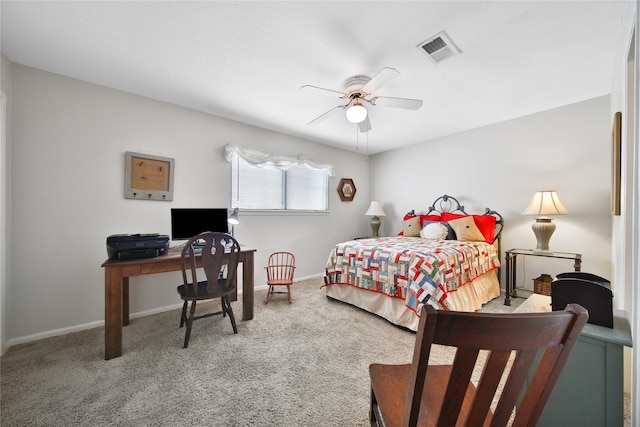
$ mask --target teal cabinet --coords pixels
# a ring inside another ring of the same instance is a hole
[[[630,325],[626,311],[614,310],[614,329],[590,324],[586,325],[564,368],[539,420],[538,427],[559,427],[574,426],[589,427],[622,426],[624,418],[623,383],[623,349],[632,346]],[[545,311],[550,305],[550,297],[539,295],[532,295],[533,301],[526,300],[516,311],[521,312]]]

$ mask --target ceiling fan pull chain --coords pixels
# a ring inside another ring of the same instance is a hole
[[[369,132],[367,132],[366,135],[366,154],[368,157],[369,153],[369,140],[368,135],[369,137]]]

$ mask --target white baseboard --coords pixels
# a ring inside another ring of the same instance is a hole
[[[97,327],[104,326],[104,321],[97,321],[79,325],[47,331],[39,333],[16,338],[9,339],[7,342],[7,349],[15,345],[31,342],[46,338],[63,335],[88,329],[92,329]]]
[[[11,339],[7,343],[7,349],[12,346],[51,337],[59,336],[67,334],[100,327],[104,327],[105,321],[103,320],[82,324],[43,332],[39,333]],[[139,318],[168,311],[182,308],[182,303],[172,305],[130,314],[130,319]]]
[[[302,277],[296,278],[295,277],[294,282],[297,282],[311,279],[320,278],[324,277],[324,273],[318,273],[320,274],[316,274]]]
[[[104,320],[102,320],[48,331],[16,338],[9,339],[3,349],[3,354],[12,346],[48,338],[100,327],[104,327]],[[183,303],[179,303],[171,305],[152,309],[140,312],[130,314],[130,319],[134,319],[181,308]],[[323,274],[317,274],[294,279],[294,282],[323,277]],[[265,284],[254,288],[255,291],[265,290],[269,287]],[[240,286],[237,294],[242,295]]]

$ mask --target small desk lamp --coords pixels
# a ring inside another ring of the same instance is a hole
[[[228,224],[231,224],[232,230],[231,228],[232,233],[231,233],[234,238],[234,226],[239,224],[239,210],[236,206],[236,208],[234,208],[231,214],[228,218]]]
[[[379,229],[381,223],[379,217],[382,216],[386,216],[381,203],[377,201],[372,201],[368,209],[365,214],[367,216],[373,216],[371,221],[371,225],[373,233],[373,237],[378,237],[378,233]]]
[[[561,202],[555,190],[547,190],[545,191],[539,191],[534,194],[529,205],[521,215],[537,215],[536,221],[532,226],[532,228],[537,240],[536,252],[549,252],[549,240],[557,227],[547,215],[554,215],[567,214],[568,212]]]

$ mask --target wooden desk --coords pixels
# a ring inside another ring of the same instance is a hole
[[[181,248],[174,248],[169,250],[167,254],[159,257],[125,261],[107,260],[102,265],[105,269],[105,359],[108,360],[122,355],[122,327],[129,325],[129,277],[176,271],[181,271]],[[240,252],[239,261],[242,265],[243,280],[242,289],[243,309],[242,320],[253,320],[254,298],[254,254],[256,250],[242,247]]]

